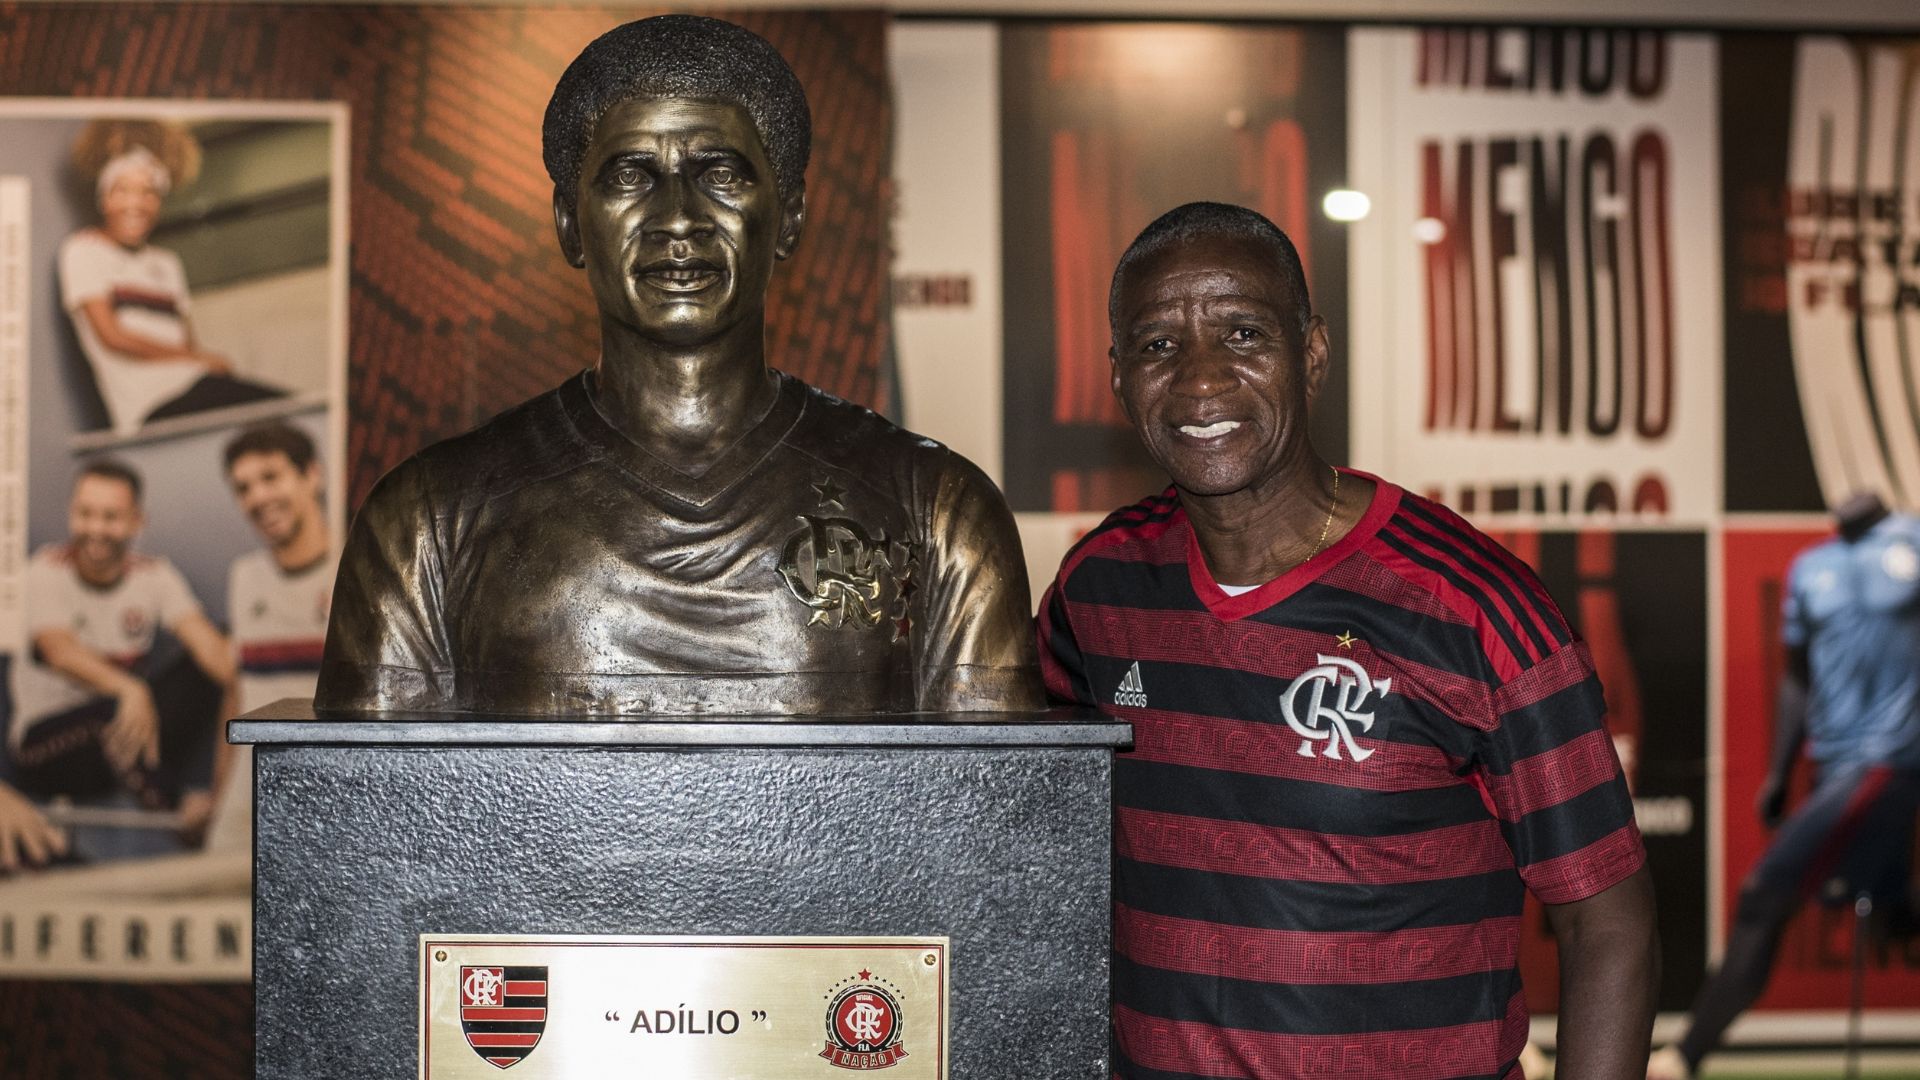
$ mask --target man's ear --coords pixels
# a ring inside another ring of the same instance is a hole
[[[576,211],[573,201],[560,185],[556,184],[552,199],[555,229],[560,248],[568,263],[575,268],[583,268],[585,261],[584,250],[580,236]]]
[[[1310,318],[1304,342],[1303,357],[1306,397],[1309,405],[1315,400],[1326,378],[1330,365],[1330,347],[1324,319],[1316,314]]]
[[[784,260],[790,257],[796,249],[805,224],[806,212],[806,194],[803,186],[782,202],[781,225],[775,248],[775,260]]]
[[[1111,346],[1107,352],[1110,365],[1110,386],[1116,400],[1129,420],[1133,419],[1131,411],[1121,389],[1121,379],[1116,348]]]

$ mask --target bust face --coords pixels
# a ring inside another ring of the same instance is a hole
[[[750,322],[757,335],[774,261],[790,254],[798,233],[798,217],[782,205],[765,148],[747,111],[735,103],[682,98],[641,98],[614,105],[600,119],[583,160],[573,223],[575,250],[562,224],[562,244],[585,268],[602,316],[632,328],[642,338],[670,346],[694,346],[714,341]]]

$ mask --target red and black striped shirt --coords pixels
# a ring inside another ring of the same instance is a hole
[[[1351,1076],[1515,1078],[1528,1027],[1517,960],[1524,891],[1556,904],[1590,897],[1634,873],[1645,859],[1590,656],[1527,566],[1445,508],[1377,479],[1374,501],[1351,533],[1305,564],[1249,593],[1230,597],[1212,579],[1174,489],[1113,514],[1071,551],[1042,605],[1039,630],[1046,685],[1054,698],[1095,706],[1134,723],[1136,747],[1115,766],[1114,1072],[1127,1080]]]

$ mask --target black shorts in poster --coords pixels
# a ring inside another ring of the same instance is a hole
[[[1314,411],[1314,444],[1329,459],[1346,460],[1347,390],[1344,340],[1347,282],[1345,230],[1319,210],[1324,193],[1345,183],[1345,31],[1327,27],[1027,22],[1002,25],[1001,36],[1006,494],[1016,511],[1109,510],[1164,486],[1164,477],[1145,456],[1110,391],[1107,298],[1112,271],[1129,241],[1156,216],[1187,201],[1210,200],[1246,205],[1265,214],[1292,237],[1305,264],[1313,307],[1329,321],[1335,363]]]

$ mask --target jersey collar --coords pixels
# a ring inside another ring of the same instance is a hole
[[[560,398],[577,430],[610,462],[641,483],[694,507],[704,507],[750,473],[779,445],[798,422],[806,404],[806,387],[799,380],[776,370],[779,386],[774,402],[763,418],[747,431],[704,472],[696,476],[685,473],[640,447],[616,428],[599,409],[593,397],[593,369],[588,369],[561,386]]]
[[[1271,607],[1295,593],[1370,541],[1398,509],[1402,489],[1369,473],[1341,467],[1342,474],[1372,481],[1375,486],[1372,498],[1364,515],[1345,535],[1312,558],[1253,590],[1233,597],[1221,589],[1205,562],[1204,556],[1189,519],[1186,551],[1190,582],[1196,595],[1215,616],[1224,620],[1236,620]]]

